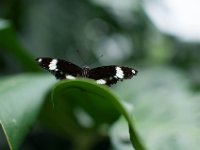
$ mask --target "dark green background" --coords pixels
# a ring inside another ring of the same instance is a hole
[[[61,58],[71,61],[78,65],[87,65],[94,67],[101,65],[111,65],[115,64],[133,67],[139,71],[138,76],[130,80],[119,83],[112,87],[113,93],[128,103],[127,112],[129,107],[134,107],[131,113],[134,116],[138,131],[148,149],[176,150],[199,149],[200,132],[199,129],[200,97],[199,93],[200,87],[200,43],[190,42],[184,42],[170,35],[165,34],[159,31],[150,20],[145,12],[141,1],[136,1],[130,14],[125,17],[118,15],[110,8],[93,2],[88,0],[75,0],[71,1],[63,0],[50,1],[44,0],[0,0],[0,88],[1,95],[3,95],[11,89],[6,87],[8,77],[18,80],[17,75],[25,74],[25,79],[27,83],[26,88],[29,88],[26,73],[34,74],[42,71],[36,65],[34,61],[35,57],[45,56]],[[35,126],[33,126],[22,145],[22,149],[70,149],[73,145],[70,140],[58,132],[52,132],[50,128],[36,120]],[[107,149],[119,149],[128,150],[131,146],[125,142],[120,143],[120,139],[127,130],[123,125],[127,122],[122,118],[113,124],[108,135],[101,140],[93,143],[102,145],[105,144]],[[2,130],[1,132],[0,139],[0,149],[7,149],[7,144]],[[39,96],[31,91],[40,87],[40,83],[36,84],[30,84],[30,90],[28,90],[30,97]],[[55,82],[54,77],[46,76],[44,84],[50,85]],[[11,91],[17,95],[17,90]],[[0,99],[2,102],[6,99]]]

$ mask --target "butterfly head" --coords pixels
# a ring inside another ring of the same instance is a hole
[[[84,77],[88,77],[89,76],[89,72],[90,68],[87,66],[83,66],[82,75]]]

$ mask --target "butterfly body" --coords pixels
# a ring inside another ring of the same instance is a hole
[[[82,77],[91,79],[95,80],[97,84],[104,84],[109,86],[113,84],[117,83],[117,81],[121,81],[124,79],[129,79],[133,77],[133,76],[137,74],[137,70],[128,67],[112,65],[110,66],[104,66],[91,69],[87,66],[85,66],[82,68],[72,63],[65,60],[52,58],[46,57],[40,57],[42,58],[37,58],[36,61],[38,62],[39,66],[53,74],[56,78],[61,80],[65,79],[72,80],[76,79],[78,77]]]
[[[88,78],[89,77],[89,73],[90,69],[88,66],[84,66],[82,70],[82,77]]]

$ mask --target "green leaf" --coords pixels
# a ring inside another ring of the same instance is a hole
[[[134,125],[129,115],[121,101],[112,93],[110,89],[105,86],[98,85],[92,81],[84,80],[67,81],[67,80],[58,82],[54,87],[52,92],[47,93],[51,85],[53,85],[53,80],[47,76],[33,75],[22,75],[1,79],[0,96],[0,121],[11,149],[16,150],[19,148],[29,130],[33,125],[36,120],[39,113],[41,114],[41,119],[60,132],[64,135],[70,135],[73,139],[80,149],[87,149],[99,131],[97,129],[103,125],[111,125],[118,119],[121,113],[125,117],[128,122],[131,135],[132,142],[135,149],[144,149],[134,128]],[[47,101],[44,103],[45,97]],[[86,118],[84,120],[80,118]],[[52,94],[52,96],[48,95]]]
[[[20,62],[22,67],[27,71],[39,71],[39,69],[36,63],[35,64],[35,59],[32,58],[32,57],[25,49],[21,44],[19,40],[15,34],[16,34],[11,23],[9,21],[2,19],[0,19],[0,47],[3,51],[4,50],[14,57],[18,62]]]
[[[49,76],[29,74],[26,74],[22,75],[12,76],[0,80],[0,122],[7,139],[9,146],[11,150],[18,150],[23,141],[25,136],[32,126],[35,121],[42,106],[44,101],[44,97],[49,88],[54,82]]]
[[[45,106],[46,113],[41,114],[47,114],[47,116],[43,116],[43,120],[47,120],[45,121],[48,122],[49,126],[53,126],[58,129],[63,133],[68,134],[75,140],[78,139],[79,143],[81,141],[79,137],[82,134],[89,133],[88,129],[92,129],[100,126],[106,124],[110,125],[119,118],[120,114],[124,116],[128,122],[131,135],[131,141],[136,150],[143,150],[144,147],[138,136],[131,118],[128,113],[124,106],[121,102],[121,100],[117,98],[109,88],[105,86],[98,85],[92,81],[88,80],[83,80],[66,80],[62,81],[55,85],[52,94],[52,101]],[[81,118],[83,117],[83,114],[89,118],[89,121],[85,123],[81,122]],[[80,113],[77,114],[78,110],[81,110],[82,114]],[[84,130],[83,125],[86,125]],[[87,137],[83,137],[84,140]],[[52,104],[54,106],[52,109]]]

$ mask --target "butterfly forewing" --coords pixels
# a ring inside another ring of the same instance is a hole
[[[136,75],[137,73],[137,71],[131,68],[127,67],[122,67],[116,66],[112,65],[114,66],[104,66],[96,68],[90,70],[89,74],[89,78],[96,80],[97,83],[101,84],[105,84],[109,86],[113,84],[118,83],[116,82],[120,80],[122,81],[124,79],[129,79],[133,77],[133,75]]]
[[[42,58],[37,58],[36,60],[41,67],[50,72],[58,79],[62,80],[63,79],[74,79],[74,77],[81,76],[82,70],[82,68],[78,67],[78,66],[69,62],[65,60],[60,59],[56,59],[45,57],[40,57]]]
[[[40,57],[42,58],[37,58],[36,60],[41,67],[50,72],[58,79],[62,80],[63,79],[75,79],[75,77],[84,77],[89,78],[95,80],[97,84],[105,84],[109,86],[113,84],[117,83],[117,81],[121,81],[124,79],[129,79],[133,77],[133,76],[137,74],[137,71],[131,68],[127,67],[111,65],[112,66],[105,66],[99,67],[92,69],[91,70],[87,67],[80,68],[80,67],[72,63],[65,60],[52,58],[44,57]]]

